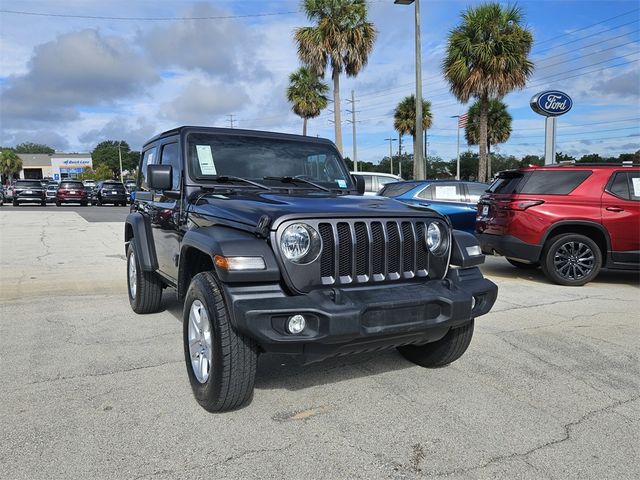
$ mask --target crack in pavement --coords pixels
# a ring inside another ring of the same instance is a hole
[[[224,459],[217,462],[212,463],[211,466],[215,467],[219,467],[226,464],[247,456],[252,455],[264,453],[272,453],[284,451],[291,448],[297,441],[293,441],[282,447],[256,449],[246,450],[234,455],[229,456]],[[216,449],[207,452],[207,454],[210,455],[216,452]]]
[[[615,410],[617,408],[640,399],[640,395],[623,400],[617,401],[604,407],[588,412],[575,421],[562,425],[564,431],[561,437],[536,446],[524,452],[516,452],[509,454],[501,455],[491,458],[486,462],[481,465],[465,468],[458,468],[449,470],[442,472],[436,472],[432,474],[440,477],[455,474],[465,474],[472,471],[483,469],[494,464],[507,460],[520,458],[525,459],[537,451],[563,443],[571,439],[571,435],[572,429],[586,421],[587,421],[600,414]]]
[[[557,300],[552,302],[535,304],[533,305],[524,305],[516,307],[501,309],[492,309],[490,313],[497,313],[501,312],[527,309],[541,307],[545,306],[549,306],[566,303],[570,303],[578,301],[582,301],[590,298],[588,296],[578,297],[578,298],[563,300]]]

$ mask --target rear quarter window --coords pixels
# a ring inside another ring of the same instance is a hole
[[[396,197],[404,194],[419,185],[418,183],[388,183],[383,188],[380,193],[381,196],[390,197]]]
[[[530,174],[521,172],[502,172],[495,181],[491,184],[487,190],[488,193],[503,194],[512,194],[519,193],[519,188],[527,176]]]
[[[544,171],[534,171],[523,184],[519,193],[526,194],[540,194],[561,195],[570,193],[589,177],[593,173],[589,170],[546,170]]]

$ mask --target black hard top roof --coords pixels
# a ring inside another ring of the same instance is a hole
[[[148,145],[160,139],[165,137],[190,133],[205,133],[225,135],[234,135],[285,140],[294,141],[300,141],[317,143],[333,145],[333,141],[323,138],[284,133],[253,130],[224,128],[200,126],[182,126],[168,130],[157,135],[150,139],[143,145],[143,149]]]

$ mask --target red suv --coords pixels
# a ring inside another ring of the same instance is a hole
[[[476,230],[483,252],[504,255],[511,264],[521,268],[536,268],[540,266],[549,279],[561,285],[581,286],[594,279],[602,268],[635,269],[640,268],[640,167],[636,164],[597,165],[579,164],[556,166],[531,167],[501,172],[478,203]]]
[[[56,205],[60,207],[62,203],[71,203],[69,202],[79,203],[83,206],[87,206],[88,202],[88,197],[86,189],[81,181],[62,181],[56,193]]]

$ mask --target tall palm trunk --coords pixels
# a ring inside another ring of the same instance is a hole
[[[303,117],[303,136],[307,136],[307,123],[308,119],[305,117]]]
[[[334,117],[335,139],[335,143],[341,155],[343,152],[342,136],[341,123],[340,102],[339,83],[339,72],[334,68],[332,72],[333,86],[334,108]]]
[[[483,94],[480,99],[480,116],[479,121],[480,121],[479,144],[479,159],[478,182],[487,182],[487,153],[488,131],[487,125],[488,123],[488,118],[489,102],[487,94]]]
[[[490,149],[491,145],[489,141],[487,141],[487,179],[490,180],[492,175],[491,158],[491,151]]]

